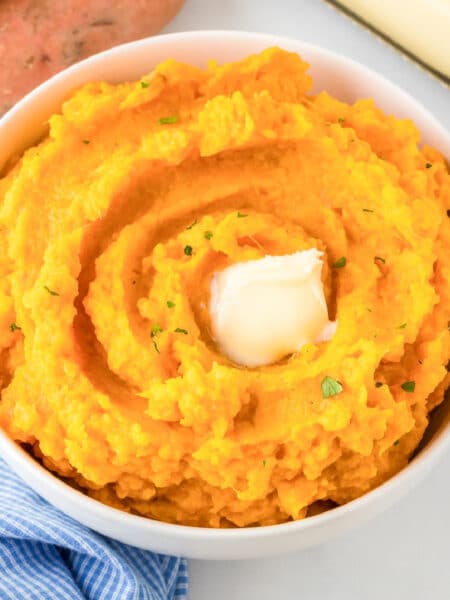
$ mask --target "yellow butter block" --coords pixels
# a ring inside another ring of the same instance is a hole
[[[339,0],[338,4],[346,8],[388,37],[433,69],[450,78],[450,0]]]

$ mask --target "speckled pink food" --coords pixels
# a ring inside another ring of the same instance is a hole
[[[174,16],[182,4],[182,0],[64,0],[0,0],[0,115],[6,111],[21,97],[40,83],[62,69],[90,55],[118,44],[155,34]]]

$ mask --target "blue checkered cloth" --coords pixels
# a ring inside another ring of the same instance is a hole
[[[185,600],[187,596],[187,567],[184,559],[155,554],[125,545],[100,535],[83,526],[50,505],[32,490],[0,460],[0,600]]]

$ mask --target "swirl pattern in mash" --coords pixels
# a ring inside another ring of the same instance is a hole
[[[168,60],[139,82],[114,85],[93,82],[76,92],[50,120],[49,135],[13,165],[0,181],[1,223],[0,351],[0,423],[13,439],[27,444],[46,466],[99,500],[125,510],[171,522],[219,527],[271,524],[299,518],[360,496],[403,468],[425,431],[430,410],[442,401],[447,384],[449,281],[449,175],[442,155],[430,148],[418,148],[418,134],[412,123],[385,116],[369,99],[348,106],[324,93],[312,96],[306,66],[298,56],[273,48],[241,62],[220,67],[212,62],[205,71]],[[324,252],[323,281],[330,315],[339,325],[331,341],[309,345],[276,365],[244,370],[221,355],[212,339],[208,307],[211,276],[231,264],[270,255],[290,254],[313,246]],[[325,399],[320,386],[326,376],[340,382],[343,392]]]

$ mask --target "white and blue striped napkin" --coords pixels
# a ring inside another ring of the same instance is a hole
[[[83,526],[50,505],[32,490],[0,460],[0,600],[185,600],[187,596],[187,565],[184,559],[156,554],[125,545],[100,535]]]

